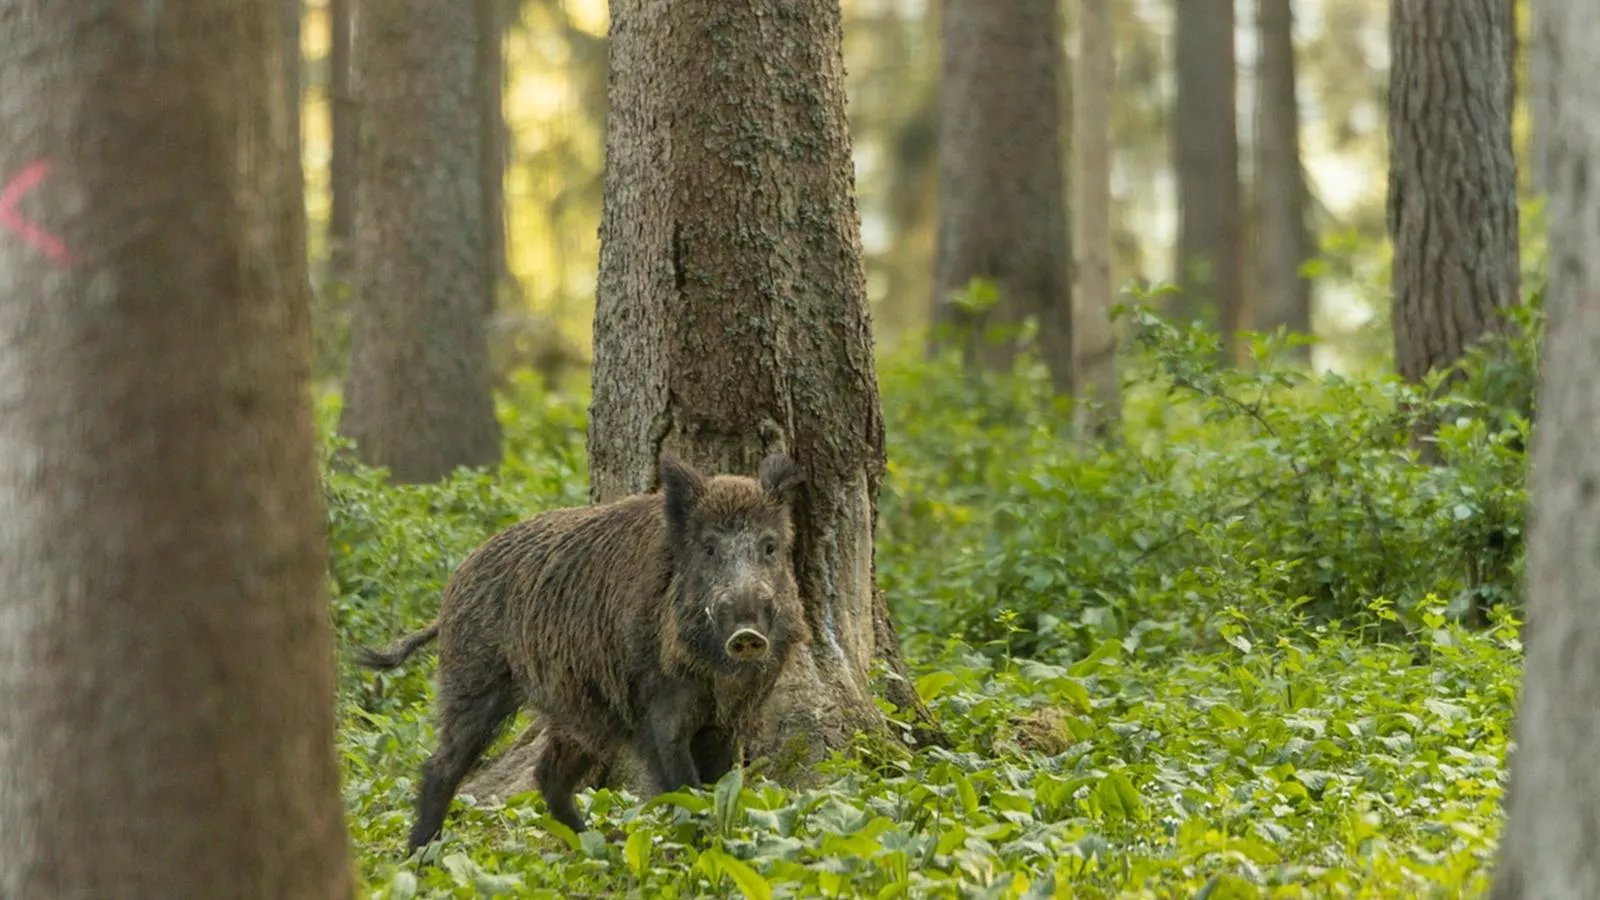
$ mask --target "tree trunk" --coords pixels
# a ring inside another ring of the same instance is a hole
[[[1081,384],[1083,399],[1101,404],[1099,413],[1091,415],[1080,405],[1080,420],[1089,434],[1105,434],[1121,416],[1120,380],[1115,357],[1116,340],[1110,315],[1114,295],[1111,279],[1111,96],[1114,88],[1113,33],[1109,0],[1083,0],[1078,29],[1078,55],[1074,102],[1075,135],[1072,142],[1077,163],[1075,211],[1078,231],[1073,241],[1078,253],[1073,328],[1077,377]]]
[[[478,18],[472,5],[410,0],[372,0],[362,6],[355,48],[362,93],[362,146],[357,203],[356,290],[351,326],[351,360],[341,432],[357,441],[357,456],[370,465],[387,466],[396,482],[425,482],[447,477],[456,467],[493,465],[499,460],[501,435],[493,408],[487,334],[492,306],[481,183],[482,153]]]
[[[766,452],[789,452],[808,474],[796,507],[796,571],[814,642],[780,682],[761,733],[745,736],[747,757],[772,759],[779,779],[803,784],[808,762],[846,744],[854,732],[886,726],[870,695],[869,669],[880,660],[904,680],[889,679],[888,699],[920,721],[919,739],[937,741],[899,656],[886,602],[875,589],[873,534],[884,449],[845,118],[839,5],[831,0],[798,0],[777,18],[755,6],[713,0],[613,0],[606,185],[595,331],[590,447],[593,500],[604,501],[655,488],[659,452],[670,449],[704,470],[753,473]],[[493,796],[524,789],[541,745],[538,730],[529,730],[505,755],[487,765],[462,791]],[[625,759],[612,778],[633,784],[637,774]]]
[[[285,94],[287,102],[290,171],[289,182],[294,211],[301,221],[299,229],[303,235],[306,229],[305,185],[303,163],[302,119],[303,89],[303,58],[301,40],[304,7],[303,0],[280,0],[280,8],[283,19],[284,37],[282,56],[284,71]],[[299,270],[307,280],[306,289],[310,289],[308,260],[300,265]],[[301,245],[303,254],[305,243],[303,239]]]
[[[11,898],[352,897],[353,885],[334,743],[335,657],[324,586],[326,546],[310,403],[303,219],[293,198],[281,3],[259,0],[153,6],[15,0],[0,20],[0,322],[0,634],[0,896]]]
[[[328,225],[329,285],[347,283],[351,275],[351,256],[354,244],[359,112],[353,88],[353,68],[354,0],[327,0],[330,28],[328,109],[330,117],[331,151],[329,166],[329,185],[330,207]]]
[[[1393,244],[1393,324],[1396,368],[1405,379],[1419,383],[1430,370],[1454,364],[1470,344],[1499,324],[1498,310],[1517,301],[1519,266],[1515,169],[1507,95],[1506,17],[1500,0],[1397,0],[1391,5],[1390,38],[1392,58],[1389,97],[1390,168],[1387,225]]]
[[[1554,25],[1555,17],[1541,15],[1536,3],[1532,10],[1528,43],[1527,64],[1528,91],[1530,112],[1528,157],[1530,165],[1529,184],[1534,194],[1548,196],[1551,185],[1550,140],[1548,136],[1553,123],[1548,116],[1541,116],[1539,104],[1545,104],[1545,110],[1553,112],[1557,102],[1554,92],[1554,79],[1555,61],[1539,48],[1550,46],[1557,37],[1548,32]]]
[[[1179,229],[1173,281],[1182,291],[1175,299],[1172,315],[1182,324],[1200,320],[1223,331],[1225,348],[1232,345],[1232,334],[1246,325],[1243,288],[1244,230],[1239,174],[1236,99],[1235,14],[1233,0],[1174,0],[1177,8],[1175,38],[1176,101],[1172,116],[1174,163],[1178,185]]]
[[[1506,798],[1507,815],[1491,895],[1496,900],[1600,897],[1600,858],[1594,853],[1600,822],[1594,751],[1600,732],[1600,617],[1595,616],[1594,587],[1600,580],[1600,490],[1600,451],[1594,442],[1594,423],[1600,419],[1600,394],[1595,391],[1600,340],[1600,221],[1594,214],[1600,194],[1590,176],[1600,168],[1600,60],[1591,51],[1600,36],[1600,8],[1592,2],[1536,4],[1535,52],[1548,76],[1533,99],[1534,117],[1549,139],[1549,279],[1545,295],[1548,324],[1540,390],[1540,418],[1532,446],[1524,680],[1516,725],[1516,749],[1511,759],[1513,783]]]
[[[507,126],[504,115],[505,61],[503,41],[508,19],[508,0],[475,0],[480,36],[477,58],[480,98],[483,108],[481,121],[482,135],[480,149],[482,156],[480,171],[485,239],[486,269],[491,280],[488,314],[492,317],[501,290],[511,279],[507,250],[504,202],[504,180],[507,163]]]
[[[1256,305],[1253,328],[1269,332],[1281,328],[1300,334],[1311,334],[1311,283],[1299,273],[1302,266],[1312,256],[1315,248],[1306,223],[1308,192],[1301,158],[1291,3],[1287,0],[1258,0],[1258,31],[1261,55],[1257,92],[1257,113],[1255,185],[1258,235]],[[1291,351],[1291,358],[1309,362],[1309,348],[1301,346]]]
[[[946,0],[941,9],[942,55],[939,107],[939,187],[934,320],[956,329],[968,367],[1009,370],[1016,350],[1015,340],[991,339],[985,332],[994,327],[1012,329],[1031,316],[1038,322],[1040,351],[1058,393],[1072,391],[1071,246],[1063,171],[1061,79],[1064,64],[1057,0]],[[976,313],[962,310],[949,301],[975,277],[992,281],[998,289],[998,306]]]

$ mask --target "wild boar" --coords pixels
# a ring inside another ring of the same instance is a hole
[[[776,452],[762,461],[757,478],[725,474],[708,477],[668,453],[659,458],[660,490],[598,505],[550,511],[511,526],[477,548],[451,575],[435,622],[380,651],[360,650],[360,661],[371,668],[392,669],[433,638],[438,637],[437,747],[424,765],[409,846],[412,851],[437,837],[457,787],[510,717],[524,704],[549,727],[549,743],[535,766],[534,778],[555,819],[578,832],[587,827],[573,799],[583,774],[608,763],[618,746],[631,742],[660,792],[715,782],[735,764],[739,739],[753,726],[780,673],[797,648],[811,640],[794,574],[792,502],[805,477],[790,457]]]

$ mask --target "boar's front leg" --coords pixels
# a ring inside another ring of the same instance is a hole
[[[691,749],[691,742],[703,719],[701,691],[689,683],[674,680],[661,682],[649,705],[641,739],[643,755],[660,792],[670,792],[686,786],[698,786],[701,782]]]
[[[700,777],[706,785],[714,784],[734,766],[737,746],[734,737],[728,732],[713,725],[708,725],[695,734],[691,742],[691,753]]]

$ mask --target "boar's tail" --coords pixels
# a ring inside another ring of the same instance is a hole
[[[405,636],[381,651],[363,647],[358,649],[356,654],[358,662],[365,667],[384,670],[392,669],[401,665],[418,649],[436,638],[439,632],[439,626],[436,620],[424,628]]]

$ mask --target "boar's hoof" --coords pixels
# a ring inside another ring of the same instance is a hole
[[[767,654],[769,647],[768,638],[753,629],[745,628],[737,631],[726,642],[725,649],[729,656],[737,660],[746,662],[758,660]]]

